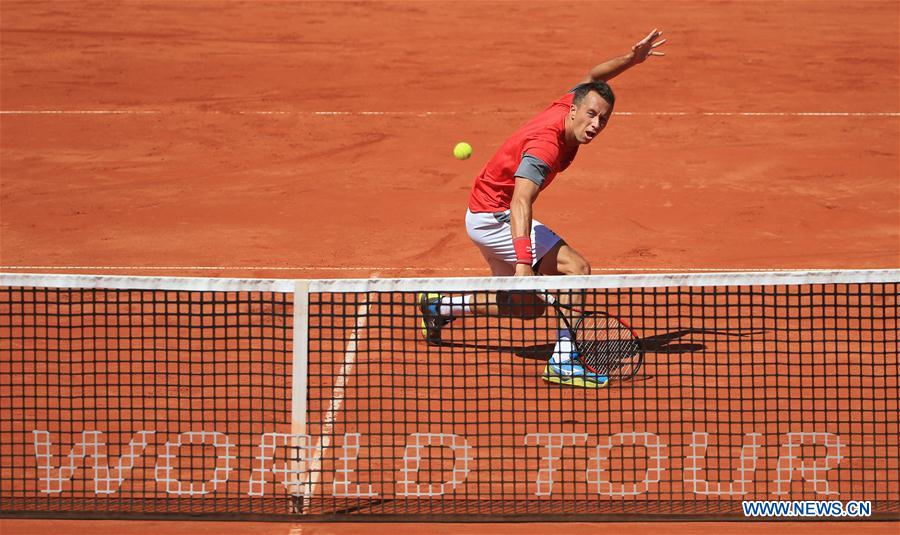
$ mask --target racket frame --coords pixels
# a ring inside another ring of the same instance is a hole
[[[577,353],[582,354],[579,339],[579,329],[585,316],[604,316],[613,319],[623,326],[632,336],[638,348],[636,363],[629,374],[616,376],[616,380],[628,380],[635,376],[643,366],[644,352],[639,339],[634,329],[629,324],[618,317],[608,313],[596,310],[587,310],[577,307],[560,303],[558,299],[546,290],[537,291],[538,296],[554,309],[572,335],[572,341]],[[573,325],[568,316],[562,309],[577,311],[580,315]],[[583,360],[581,364],[594,373],[604,373],[595,369]]]

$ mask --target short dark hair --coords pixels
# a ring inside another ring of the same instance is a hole
[[[573,89],[574,97],[573,104],[578,107],[588,93],[592,91],[597,93],[613,107],[615,103],[615,96],[610,86],[606,82],[602,81],[593,81],[580,84]]]

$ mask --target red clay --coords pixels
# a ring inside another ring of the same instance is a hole
[[[670,38],[667,57],[656,58],[615,80],[619,111],[647,114],[615,116],[609,128],[541,198],[535,214],[565,237],[599,269],[806,268],[893,267],[900,263],[898,116],[701,116],[697,112],[896,112],[900,88],[897,45],[896,2],[737,3],[661,2],[635,9],[631,2],[525,4],[466,3],[237,3],[100,2],[90,9],[8,0],[3,3],[2,109],[7,110],[71,110],[156,111],[150,115],[3,115],[2,120],[2,266],[123,266],[119,273],[146,273],[143,268],[165,266],[234,266],[240,269],[151,271],[156,274],[318,277],[487,274],[483,261],[464,233],[462,218],[474,174],[508,133],[581,78],[592,63],[621,52],[655,25]],[[462,163],[451,158],[452,145],[462,138],[473,144],[476,155]],[[332,111],[405,112],[400,115],[310,115]],[[287,111],[284,115],[243,115],[252,111]],[[550,9],[576,18],[561,17],[546,21]],[[285,272],[250,267],[304,268]]]
[[[0,20],[0,107],[4,111],[112,111],[98,114],[5,114],[0,117],[0,262],[4,270],[264,277],[342,277],[488,274],[462,227],[466,200],[475,173],[508,133],[576,82],[593,63],[619,53],[656,25],[670,38],[666,58],[657,58],[614,81],[620,115],[539,200],[535,214],[564,236],[600,270],[697,269],[871,268],[900,266],[900,58],[896,1],[746,2],[461,3],[95,2],[91,5],[4,0]],[[4,533],[85,531],[159,530],[159,524],[3,521]],[[690,524],[684,533],[783,530],[823,533],[821,524]],[[360,526],[227,525],[232,532],[344,533]],[[570,525],[572,533],[677,530],[672,525]],[[385,526],[394,533],[480,533],[478,525]],[[463,163],[449,153],[459,139],[472,143],[476,155]],[[896,532],[896,524],[854,524],[853,532]],[[165,530],[214,531],[216,525],[164,523]],[[483,530],[544,533],[549,528],[536,524]],[[786,115],[739,115],[767,111]]]

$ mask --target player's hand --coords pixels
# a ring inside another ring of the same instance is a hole
[[[666,54],[655,49],[665,43],[667,39],[658,40],[662,33],[655,28],[647,36],[632,47],[632,55],[633,53],[632,63],[641,63],[646,60],[649,56],[663,56]]]
[[[515,270],[515,276],[519,277],[520,276],[534,276],[534,272],[532,266],[527,264],[517,264]]]

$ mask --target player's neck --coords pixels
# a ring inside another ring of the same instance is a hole
[[[577,147],[579,144],[574,132],[574,123],[570,115],[567,115],[564,121],[564,142],[567,147]]]
[[[567,147],[572,148],[577,148],[580,144],[575,136],[573,128],[571,128],[571,125],[567,124],[564,133],[564,142]]]

